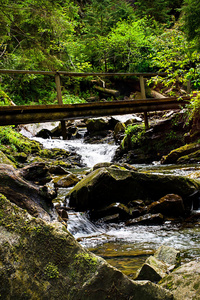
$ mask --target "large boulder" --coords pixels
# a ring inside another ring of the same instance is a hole
[[[179,267],[167,276],[162,279],[159,284],[169,290],[173,292],[174,296],[174,300],[181,300],[185,299],[190,300],[199,300],[200,298],[200,262],[196,261],[192,261]]]
[[[107,167],[101,168],[95,170],[89,174],[76,185],[68,194],[70,206],[75,207],[77,210],[82,211],[94,209],[99,209],[115,202],[118,202],[126,204],[134,200],[140,199],[144,200],[149,204],[152,202],[156,201],[167,194],[177,194],[182,196],[185,207],[191,207],[191,201],[189,197],[200,189],[200,183],[182,176],[147,174],[134,171],[126,170],[123,168]]]
[[[81,300],[102,300],[106,299],[117,300],[115,299],[126,300],[131,299],[138,300],[142,299],[149,300],[173,300],[172,293],[161,287],[148,281],[137,282],[132,280],[100,258],[82,248],[68,231],[65,226],[58,222],[52,223],[48,223],[41,219],[34,218],[1,195],[0,198],[0,260],[0,295],[1,299],[38,299]]]

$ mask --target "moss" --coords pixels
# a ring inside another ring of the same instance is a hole
[[[196,282],[193,287],[196,291],[197,290],[200,289],[200,282]]]
[[[45,266],[44,271],[44,273],[48,279],[52,279],[57,278],[59,277],[59,273],[58,268],[57,266],[50,262]]]
[[[59,149],[56,148],[52,149],[44,149],[40,150],[40,152],[39,153],[41,157],[50,158],[68,158],[70,154],[69,152],[63,149]]]
[[[19,163],[26,160],[26,155],[36,153],[41,149],[41,147],[39,143],[35,141],[32,141],[25,137],[21,134],[16,131],[13,126],[3,126],[5,127],[0,127],[0,151],[1,151],[13,162],[18,166],[18,161]],[[18,153],[21,152],[21,154]]]

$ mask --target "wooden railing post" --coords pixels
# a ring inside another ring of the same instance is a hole
[[[56,85],[57,95],[58,102],[61,106],[63,104],[62,97],[61,88],[61,84],[60,77],[59,73],[56,73],[55,77],[55,81]],[[66,126],[65,121],[60,121],[61,123],[61,128],[63,139],[65,140],[67,139]]]
[[[192,80],[188,79],[187,84],[187,94],[190,94],[191,86],[191,81]]]
[[[144,78],[141,74],[140,77],[140,83],[141,95],[142,99],[146,99],[146,95],[144,82]],[[144,112],[144,116],[145,128],[148,129],[149,127],[148,121],[148,117],[147,112]]]

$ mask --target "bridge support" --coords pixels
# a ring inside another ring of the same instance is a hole
[[[63,103],[62,99],[61,86],[61,82],[59,73],[56,73],[55,77],[55,81],[56,85],[57,95],[58,102],[61,106]],[[63,138],[65,141],[67,138],[66,126],[65,121],[60,120],[62,121],[60,121],[61,125],[61,129]]]
[[[141,74],[140,77],[140,83],[141,95],[142,99],[146,99],[146,94],[145,89],[144,78]],[[148,115],[147,112],[144,112],[144,116],[145,128],[148,129],[149,127],[148,119]]]

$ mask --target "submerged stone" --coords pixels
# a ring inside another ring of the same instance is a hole
[[[164,222],[164,218],[162,214],[158,213],[159,214],[148,214],[141,216],[137,218],[132,219],[126,222],[126,226],[128,226],[140,224],[145,224],[149,225],[158,224],[162,224]]]

